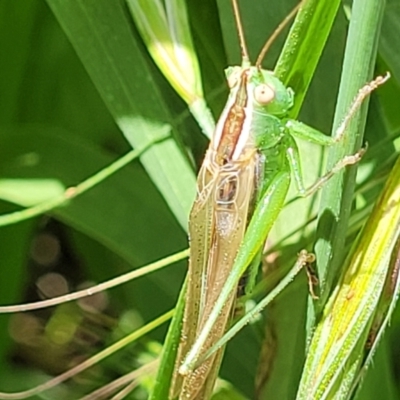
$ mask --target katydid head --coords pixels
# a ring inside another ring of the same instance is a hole
[[[276,116],[284,116],[293,105],[294,95],[292,88],[287,88],[271,71],[263,70],[258,70],[257,67],[258,75],[258,79],[255,77],[255,86],[253,90],[254,98],[254,107],[255,111],[263,111]]]
[[[240,86],[245,87],[246,96],[248,100],[247,105],[252,107],[255,112],[267,113],[278,116],[284,116],[293,104],[293,92],[290,88],[286,88],[284,84],[270,71],[264,70],[257,67],[227,67],[226,72],[227,80],[232,93],[238,93]]]
[[[215,132],[210,145],[216,155],[214,160],[216,164],[224,165],[241,157],[245,149],[254,145],[254,139],[259,123],[259,117],[267,114],[278,117],[283,117],[292,106],[293,102],[293,93],[291,89],[287,89],[281,81],[271,72],[261,69],[261,62],[268,47],[294,14],[299,6],[285,20],[278,28],[272,37],[263,48],[255,65],[250,63],[238,6],[238,0],[232,0],[233,7],[242,55],[242,65],[226,69],[227,80],[230,88],[230,93],[225,107],[217,124]]]

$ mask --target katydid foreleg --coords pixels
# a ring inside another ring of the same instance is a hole
[[[333,137],[327,136],[316,130],[298,121],[290,119],[286,123],[286,127],[290,132],[292,136],[309,142],[323,146],[331,146],[343,140],[347,128],[350,122],[367,96],[390,78],[390,74],[388,73],[384,76],[379,76],[362,87],[358,92],[352,103],[346,116]],[[295,149],[297,144],[293,143],[288,149],[288,156],[291,160],[292,169],[297,189],[300,196],[305,197],[312,194],[320,188],[334,175],[346,166],[356,164],[361,158],[367,149],[363,148],[352,155],[348,155],[341,159],[327,172],[309,187],[305,188],[303,184],[300,163],[298,153]]]

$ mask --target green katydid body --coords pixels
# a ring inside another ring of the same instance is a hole
[[[249,220],[249,212],[253,211],[254,205],[276,181],[278,176],[281,201],[275,204],[273,214],[277,214],[281,210],[290,182],[290,153],[297,152],[296,147],[282,120],[293,103],[293,91],[285,87],[272,73],[253,66],[227,68],[226,74],[231,91],[226,105],[217,124],[216,129],[198,176],[198,193],[191,212],[189,228],[190,240],[190,270],[182,339],[177,358],[179,365],[194,343],[213,310],[225,283],[229,277]],[[184,376],[177,377],[172,394],[182,386],[180,399],[205,399],[213,388],[222,355],[221,350],[201,364],[198,368]],[[228,297],[201,350],[203,354],[225,333],[232,311],[236,290],[231,290]]]
[[[255,66],[250,65],[236,1],[232,1],[242,52],[242,66],[227,68],[226,74],[230,90],[228,99],[217,125],[198,176],[197,185],[197,196],[190,214],[189,230],[190,240],[190,256],[186,305],[181,339],[176,360],[176,369],[170,397],[191,400],[209,399],[218,373],[223,353],[223,347],[212,354],[208,351],[221,339],[227,329],[234,305],[239,279],[260,252],[267,237],[283,206],[290,184],[292,174],[300,196],[311,195],[339,170],[360,160],[363,151],[342,159],[328,172],[308,188],[304,187],[298,151],[294,136],[319,145],[329,146],[337,142],[343,137],[345,126],[335,138],[329,137],[297,121],[288,119],[288,112],[293,104],[293,91],[285,86],[273,73],[262,69],[260,64],[270,42],[268,41],[262,50]],[[311,258],[306,257],[302,264]]]
[[[328,172],[308,188],[304,187],[298,150],[294,136],[322,146],[332,145],[343,137],[343,133],[334,139],[323,134],[297,121],[288,119],[287,114],[293,103],[293,91],[287,87],[271,72],[249,64],[244,56],[243,66],[226,69],[226,73],[230,90],[229,98],[217,124],[216,129],[198,176],[198,189],[197,196],[191,211],[189,224],[190,246],[189,278],[181,342],[178,351],[174,381],[170,394],[171,398],[200,400],[208,398],[213,388],[222,357],[223,349],[204,359],[212,345],[222,337],[227,328],[233,307],[238,281],[260,251],[283,206],[289,187],[292,173],[300,196],[312,194],[339,170],[360,160],[363,151],[342,159]]]

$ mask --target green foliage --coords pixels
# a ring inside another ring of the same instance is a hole
[[[34,244],[47,232],[58,239],[61,251],[45,272],[56,271],[68,277],[72,290],[84,280],[100,282],[186,248],[186,219],[195,191],[195,175],[206,145],[203,135],[181,101],[154,65],[131,19],[127,5],[117,0],[40,1],[4,0],[0,4],[0,45],[2,49],[0,83],[2,100],[0,110],[0,178],[10,180],[13,188],[22,180],[30,180],[21,196],[26,204],[36,204],[29,191],[38,183],[57,186],[36,186],[45,199],[51,189],[76,185],[130,150],[167,134],[168,138],[153,146],[142,156],[88,192],[46,215],[0,228],[0,305],[38,300],[34,286],[44,267],[38,265]],[[61,349],[15,345],[8,334],[9,316],[0,315],[0,390],[22,390],[48,378],[35,367],[41,364],[46,374],[56,374],[70,365],[71,348],[83,357],[132,329],[154,319],[175,305],[184,276],[185,261],[111,291],[111,306],[84,332],[99,335],[99,342],[91,350],[74,341]],[[229,344],[221,375],[248,398],[254,398],[254,380],[257,384],[257,398],[294,399],[304,359],[306,336],[307,283],[303,276],[290,286],[266,313],[265,320],[246,328]],[[336,256],[341,261],[346,255],[354,233],[359,229],[380,189],[378,178],[386,174],[398,143],[393,140],[400,127],[400,115],[397,104],[400,91],[400,6],[397,0],[387,0],[374,74],[391,72],[392,78],[371,97],[365,140],[371,145],[360,169],[360,178],[366,189],[358,192],[349,230],[345,227],[335,234],[348,238]],[[229,1],[207,1],[187,3],[207,101],[216,117],[223,106],[227,89],[223,73],[225,66],[239,63],[239,50]],[[330,133],[341,75],[343,56],[348,24],[344,9],[340,6],[328,41],[310,85],[298,119],[326,133]],[[278,251],[280,272],[273,272],[265,286],[271,287],[291,265],[296,253],[305,246],[311,251],[316,226],[303,227],[315,214],[315,200],[302,201],[290,205],[279,220],[271,240],[271,246]],[[266,39],[294,5],[292,1],[257,0],[251,3],[243,1],[242,10],[246,36],[253,62]],[[394,339],[400,328],[399,316],[395,315],[387,337],[366,380],[359,399],[394,398],[399,389],[395,378],[399,365],[393,362],[399,346]],[[86,377],[88,386],[76,384],[59,386],[60,398],[70,398],[71,391],[86,391],[139,366],[139,356],[148,342],[144,341]],[[319,149],[301,146],[307,180],[318,174],[321,162]],[[283,32],[263,64],[273,69],[285,36]],[[21,207],[8,202],[14,198],[4,196],[0,206],[3,215]],[[294,85],[305,92],[307,85],[298,76],[282,71]],[[60,360],[54,365],[31,354],[47,352]],[[53,315],[49,312],[34,314],[43,328]],[[306,56],[295,62],[295,71],[307,70],[309,60]],[[163,342],[166,328],[154,332],[147,339]],[[326,231],[319,235],[320,242],[327,239]],[[146,398],[146,394],[138,392],[136,398]],[[73,323],[82,328],[79,318]],[[18,356],[23,363],[12,362]],[[279,241],[289,235],[289,240]]]

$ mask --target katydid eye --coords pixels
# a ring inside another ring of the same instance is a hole
[[[259,84],[254,90],[254,96],[256,101],[262,105],[265,105],[271,102],[275,97],[275,90],[270,86],[266,84]]]

